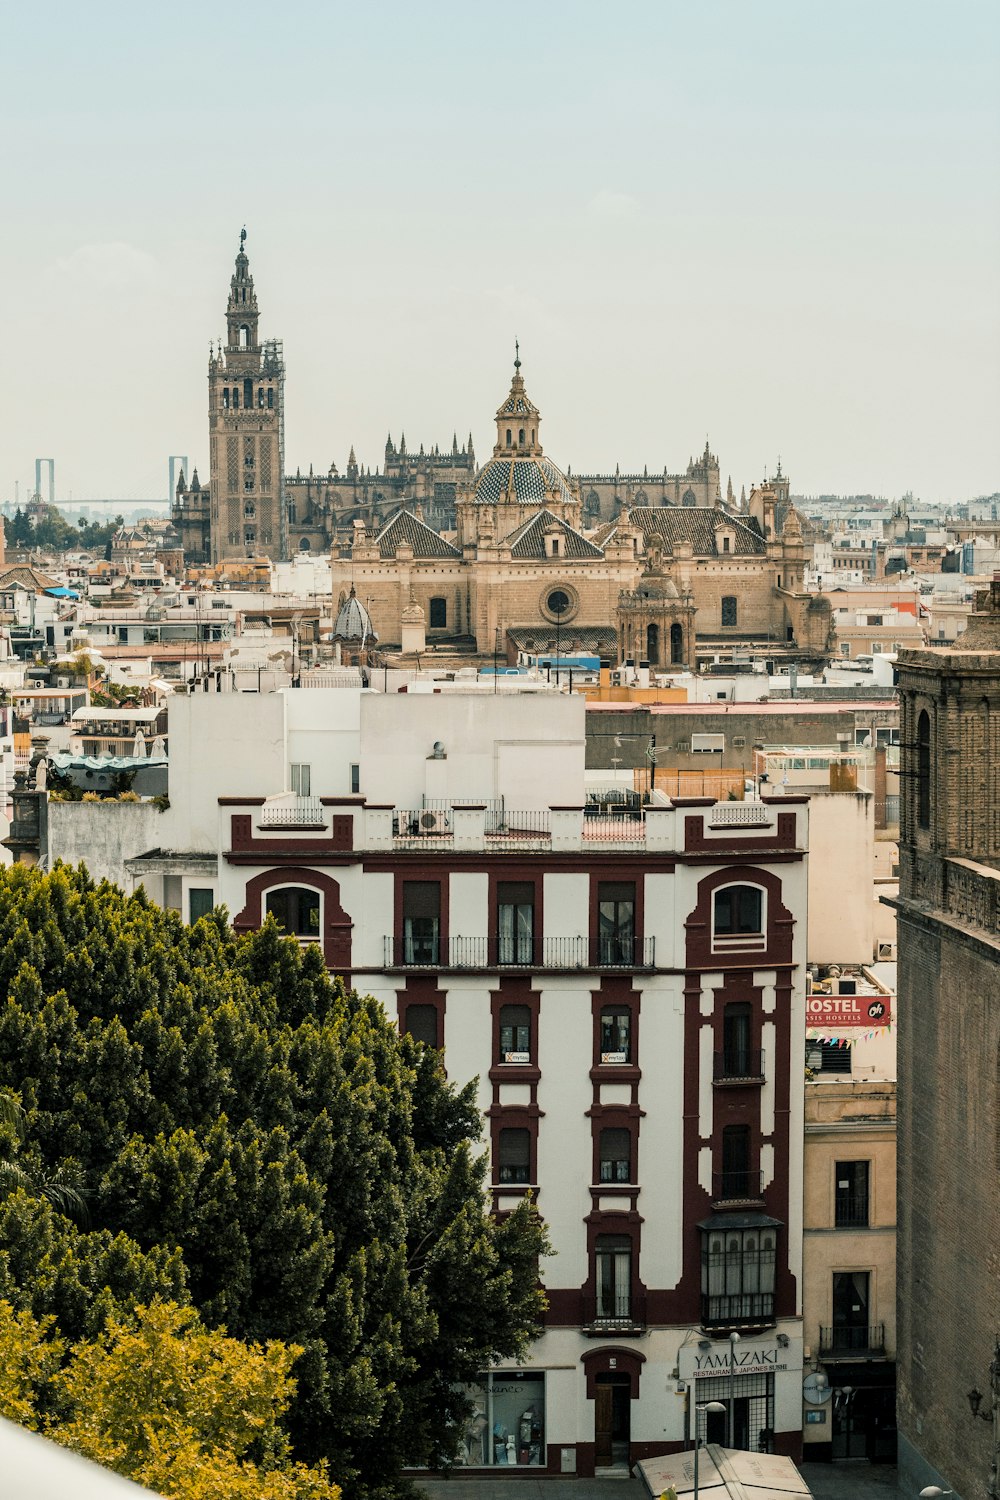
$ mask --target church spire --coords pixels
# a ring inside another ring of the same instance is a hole
[[[246,231],[245,227],[241,230],[239,251],[236,257],[234,274],[231,279],[229,300],[227,306],[227,352],[235,352],[243,349],[256,351],[259,347],[258,338],[258,309],[252,276],[249,271],[249,262],[245,251]]]

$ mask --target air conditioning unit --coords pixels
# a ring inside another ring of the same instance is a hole
[[[877,961],[895,961],[897,956],[897,946],[895,942],[891,941],[886,941],[877,943]]]
[[[447,812],[425,809],[419,813],[419,829],[421,833],[446,833],[451,832]]]

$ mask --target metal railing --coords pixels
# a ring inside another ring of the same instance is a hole
[[[641,1294],[613,1294],[603,1293],[596,1296],[592,1295],[583,1299],[583,1325],[606,1332],[622,1332],[645,1327],[646,1320],[645,1297]]]
[[[260,822],[262,827],[321,827],[325,825],[325,815],[323,806],[318,798],[295,797],[297,798],[271,803],[265,803],[260,810]]]
[[[384,940],[384,965],[389,968],[443,968],[460,970],[525,969],[567,970],[598,969],[652,969],[655,965],[655,938],[615,937],[516,937],[480,936],[474,937],[454,936],[443,942],[437,940],[416,942],[403,936],[385,935]]]
[[[713,1174],[713,1202],[760,1202],[763,1192],[763,1173],[759,1170],[727,1170]]]
[[[738,1325],[768,1325],[775,1321],[773,1292],[703,1295],[701,1322],[704,1329],[729,1328]],[[722,1368],[719,1373],[726,1373]]]
[[[885,1353],[885,1323],[864,1326],[838,1325],[820,1328],[820,1356],[861,1353],[871,1355]]]
[[[764,1056],[761,1049],[733,1048],[714,1053],[713,1079],[717,1082],[745,1082],[764,1083]]]
[[[869,1227],[869,1204],[867,1192],[866,1194],[838,1196],[835,1201],[835,1228]]]

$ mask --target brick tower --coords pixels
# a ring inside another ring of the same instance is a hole
[[[281,342],[273,339],[261,344],[258,331],[259,311],[245,246],[246,230],[242,231],[226,312],[227,333],[225,346],[209,357],[209,392],[211,525],[211,560],[266,556],[279,561],[287,557],[287,512],[284,500],[284,368]]]
[[[965,1497],[997,1494],[997,1463],[1000,1456],[1000,578],[979,594],[965,633],[955,648],[902,651],[897,659],[901,702],[902,782],[898,914],[897,1350],[900,1490],[915,1494],[928,1483],[947,1487]],[[983,1399],[989,1424],[974,1419],[966,1392],[993,1393]]]

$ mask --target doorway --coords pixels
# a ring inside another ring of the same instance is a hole
[[[600,1374],[596,1376],[595,1399],[595,1467],[628,1469],[630,1457],[631,1377],[627,1374]]]

